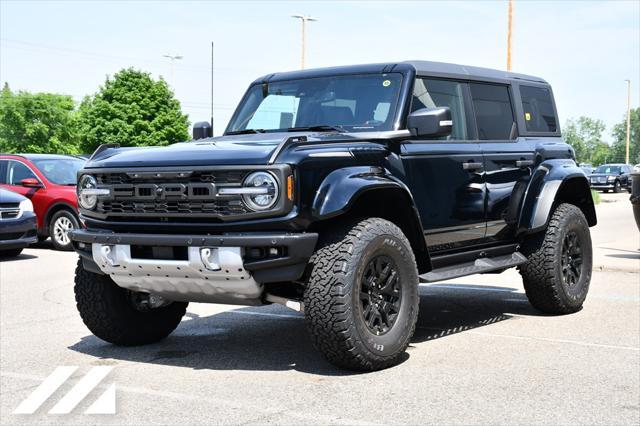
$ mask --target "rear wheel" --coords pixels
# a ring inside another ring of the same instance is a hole
[[[79,227],[78,221],[74,213],[66,210],[61,210],[54,214],[50,221],[49,232],[54,247],[59,250],[68,251],[74,250],[69,236],[69,232]]]
[[[568,204],[561,204],[555,210],[545,232],[529,237],[523,244],[523,252],[528,258],[527,262],[519,267],[527,296],[532,305],[543,312],[554,314],[567,314],[580,310],[588,292],[592,270],[592,248],[588,224],[582,212],[578,207]]]
[[[371,218],[335,231],[332,235],[324,235],[319,248],[310,261],[310,273],[304,295],[305,318],[315,345],[331,363],[343,368],[368,371],[386,368],[399,362],[414,332],[418,314],[418,273],[413,253],[407,239],[400,229],[392,223],[378,218]]]
[[[156,342],[166,337],[177,327],[186,311],[188,303],[184,302],[172,302],[144,293],[131,291],[119,286],[107,276],[86,271],[80,259],[76,270],[74,291],[78,310],[83,321],[93,334],[103,340],[117,345],[128,346],[142,345]]]

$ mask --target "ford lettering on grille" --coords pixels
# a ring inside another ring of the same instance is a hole
[[[112,194],[110,198],[121,199],[133,199],[146,201],[155,200],[210,200],[216,198],[217,191],[215,183],[178,183],[156,184],[149,183],[143,184],[130,185],[124,184],[112,186]]]

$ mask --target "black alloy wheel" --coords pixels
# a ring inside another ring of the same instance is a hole
[[[395,262],[387,256],[381,255],[370,260],[365,269],[361,282],[360,298],[362,313],[366,326],[373,334],[382,335],[389,331],[394,325],[400,311],[402,296],[402,288],[399,284],[399,275]]]
[[[570,287],[574,286],[579,282],[582,271],[582,250],[580,246],[580,240],[575,232],[568,232],[565,236],[562,247],[561,261],[562,275],[564,284]]]

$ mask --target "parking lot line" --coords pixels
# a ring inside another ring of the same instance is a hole
[[[611,345],[576,341],[572,340],[548,338],[528,336],[521,336],[502,334],[468,330],[467,333],[491,337],[497,337],[513,339],[524,340],[544,341],[546,342],[564,344],[570,344],[591,347],[598,347],[602,348],[626,350],[636,351],[640,351],[640,348],[636,347],[627,346]]]
[[[121,392],[168,398],[183,401],[198,401],[212,405],[229,406],[227,407],[247,409],[246,407],[235,401],[217,398],[213,398],[209,396],[203,397],[182,393],[170,391],[162,391],[141,387],[127,386],[117,385],[118,392]],[[275,407],[269,408],[259,408],[253,405],[252,410],[257,414],[268,420],[270,416],[277,415],[281,415],[302,421],[308,421],[308,417],[303,410],[296,411],[292,408]],[[313,417],[321,423],[347,425],[357,425],[361,426],[378,424],[358,419],[346,418],[341,416],[325,415],[320,414]],[[12,378],[16,379],[41,382],[46,379],[45,377],[29,374],[4,371],[0,371],[0,377]],[[101,384],[95,387],[101,389],[106,389],[111,385]]]

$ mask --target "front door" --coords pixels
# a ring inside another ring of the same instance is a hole
[[[474,243],[484,238],[485,232],[485,193],[483,179],[484,162],[479,143],[471,140],[471,119],[469,112],[468,97],[464,95],[468,88],[466,82],[429,78],[417,78],[415,83],[412,110],[445,106],[451,109],[453,124],[452,134],[444,138],[421,140],[413,140],[402,145],[401,156],[407,183],[410,188],[417,206],[425,232],[425,238],[430,251],[435,252],[453,249]]]

